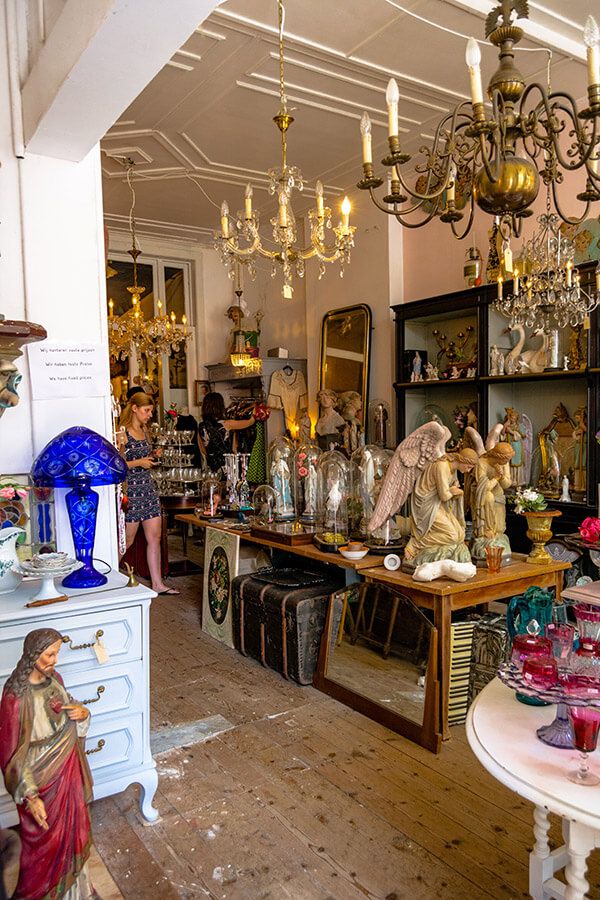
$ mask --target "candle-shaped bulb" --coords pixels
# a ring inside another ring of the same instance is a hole
[[[175,313],[172,311],[170,315],[171,322],[174,324],[175,324],[176,318]]]
[[[386,100],[388,112],[388,133],[390,137],[398,136],[398,113],[399,91],[397,83],[393,77],[388,82],[386,93]]]
[[[571,288],[572,284],[572,269],[573,265],[572,261],[568,260],[566,264],[566,286]]]
[[[316,183],[316,200],[317,214],[319,218],[323,218],[324,214],[323,189],[323,184],[319,179]]]
[[[279,195],[279,211],[278,222],[281,227],[287,227],[288,223],[288,198],[286,192],[282,190]]]
[[[112,318],[114,314],[114,302],[111,297],[108,302],[109,312],[109,316]]]
[[[349,224],[349,217],[351,209],[351,204],[349,199],[346,195],[341,205],[342,217],[342,222],[343,228],[347,231]]]
[[[224,201],[221,206],[221,226],[222,234],[224,238],[228,238],[229,234],[229,209],[228,205],[226,201]]]
[[[252,217],[252,202],[253,190],[252,186],[249,182],[245,189],[245,216],[246,220],[250,220]]]
[[[187,318],[186,314],[183,314],[182,317],[182,323],[184,327],[184,329],[187,324]]]
[[[519,272],[518,268],[514,268],[514,272],[513,293],[518,296],[520,284],[519,276]]]
[[[454,202],[455,200],[455,189],[456,175],[457,173],[455,165],[453,161],[450,165],[448,174],[447,197],[447,203]]]
[[[481,58],[481,54],[479,46],[476,40],[471,36],[467,43],[465,58],[466,58],[466,63],[469,69],[471,94],[472,104],[483,103],[483,95],[480,66]]]
[[[592,15],[589,15],[586,20],[583,33],[584,44],[589,48],[600,43],[600,30],[596,21]]]
[[[600,262],[599,262],[596,268],[595,273],[596,285],[596,289],[599,293],[600,291]]]
[[[502,276],[498,276],[497,285],[497,296],[498,300],[502,300],[503,296],[503,280]]]
[[[583,37],[587,50],[588,83],[589,87],[600,83],[600,31],[597,23],[593,16],[589,15],[585,24]]]
[[[360,128],[362,143],[362,152],[363,164],[372,164],[371,123],[370,118],[366,110],[361,117]]]

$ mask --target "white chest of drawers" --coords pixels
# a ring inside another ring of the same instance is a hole
[[[149,692],[149,606],[154,593],[144,586],[126,587],[126,580],[120,573],[111,573],[108,583],[102,588],[77,593],[66,591],[71,598],[66,602],[28,609],[24,606],[39,589],[39,582],[25,583],[15,592],[0,596],[0,691],[21,655],[24,637],[36,628],[53,628],[71,639],[61,648],[57,669],[73,697],[89,706],[92,718],[87,740],[87,752],[94,780],[94,797],[98,799],[120,792],[133,783],[141,784],[141,812],[148,821],[154,821],[158,814],[152,803],[157,786],[156,767],[150,751]],[[17,820],[16,807],[6,791],[0,774],[0,826],[14,825]],[[110,659],[100,666],[92,647],[99,633]]]

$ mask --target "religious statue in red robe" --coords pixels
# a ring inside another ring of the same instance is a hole
[[[89,711],[70,696],[55,668],[62,641],[62,635],[53,629],[39,629],[29,633],[25,639],[22,656],[5,685],[0,706],[0,764],[7,789],[16,803],[19,816],[21,845],[20,872],[15,898],[34,900],[99,900],[88,876],[86,865],[91,845],[91,829],[88,805],[92,798],[92,780],[84,749],[84,739],[89,727]]]

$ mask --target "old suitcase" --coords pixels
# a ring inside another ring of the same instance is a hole
[[[285,678],[294,680],[301,684],[311,684],[316,666],[322,634],[325,623],[329,596],[343,588],[339,581],[330,579],[318,585],[298,587],[283,586],[258,580],[252,574],[235,577],[232,583],[234,644],[241,653],[258,660],[265,666],[280,672]],[[332,636],[337,635],[342,605],[341,597],[335,606]]]
[[[505,615],[492,612],[488,612],[476,623],[473,633],[473,639],[471,665],[469,680],[469,706],[478,694],[496,675],[500,664],[506,660],[510,652],[510,644]]]

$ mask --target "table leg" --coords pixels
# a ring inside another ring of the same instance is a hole
[[[439,679],[441,696],[440,701],[441,726],[442,740],[450,739],[450,733],[448,723],[449,687],[451,660],[451,618],[450,597],[435,596],[434,607],[434,625],[438,631],[439,657]]]
[[[535,840],[534,848],[529,857],[529,892],[533,900],[544,900],[545,896],[544,889],[544,882],[551,877],[554,871],[550,857],[550,850],[548,840],[548,834],[550,823],[547,808],[536,806],[534,810],[534,822],[533,829]]]
[[[390,652],[393,632],[397,617],[400,600],[400,596],[394,596],[392,608],[385,641],[382,652],[383,658],[386,660]]]
[[[586,879],[587,859],[589,854],[595,845],[594,834],[592,830],[579,822],[571,821],[569,831],[567,848],[569,859],[565,872],[567,887],[565,895],[566,900],[584,900],[590,885]]]
[[[189,527],[187,522],[181,522],[181,528],[182,548],[183,556],[187,558],[187,547],[188,531],[188,527]]]

